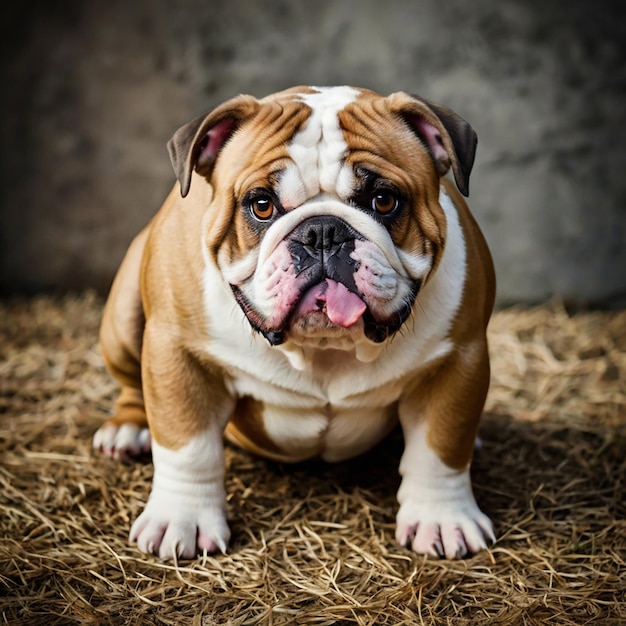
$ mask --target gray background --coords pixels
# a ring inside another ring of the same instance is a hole
[[[499,303],[536,302],[557,295],[600,304],[626,302],[626,108],[625,1],[538,0],[318,0],[314,1],[190,0],[48,2],[7,0],[2,7],[0,81],[0,292],[96,287],[105,292],[130,240],[158,208],[175,180],[164,145],[175,129],[199,113],[240,92],[261,96],[295,84],[366,86],[384,93],[405,89],[451,107],[473,124],[479,136],[479,150],[471,184],[470,204],[492,248],[499,278]]]

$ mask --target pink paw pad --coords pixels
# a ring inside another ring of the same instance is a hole
[[[417,553],[428,554],[438,558],[455,559],[460,559],[479,552],[495,542],[495,538],[490,520],[479,511],[475,511],[475,515],[460,515],[455,519],[437,521],[425,519],[420,521],[402,521],[403,515],[399,514],[396,535],[397,541],[402,545],[410,548]]]

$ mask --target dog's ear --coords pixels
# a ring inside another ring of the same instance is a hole
[[[206,177],[210,175],[219,153],[229,139],[243,121],[256,113],[260,105],[253,96],[241,95],[222,104],[207,113],[199,116],[176,131],[167,145],[169,154],[175,173],[180,185],[181,194],[184,198],[189,192],[193,170]]]
[[[397,93],[389,96],[393,111],[402,117],[428,148],[435,162],[439,174],[443,176],[451,166],[458,190],[465,196],[469,196],[469,178],[474,162],[478,137],[470,125],[452,110],[416,96],[403,93]]]

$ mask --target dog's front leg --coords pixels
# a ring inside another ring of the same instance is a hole
[[[399,410],[405,441],[405,449],[400,466],[402,480],[398,495],[400,507],[397,517],[396,537],[401,544],[410,546],[414,551],[447,558],[461,558],[469,553],[476,553],[495,540],[490,519],[479,510],[473,495],[469,470],[476,433],[488,386],[489,374],[486,345],[476,345],[458,352],[439,368],[438,372],[417,387],[400,403]]]
[[[154,475],[151,493],[146,508],[132,526],[130,538],[142,551],[156,554],[163,558],[192,558],[199,552],[225,551],[230,535],[226,517],[225,471],[223,441],[223,431],[235,404],[226,391],[219,373],[204,367],[169,329],[149,322],[146,327],[142,357],[142,373],[146,411],[151,434]]]

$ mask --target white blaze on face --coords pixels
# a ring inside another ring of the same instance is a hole
[[[349,194],[353,181],[352,171],[342,166],[348,148],[338,122],[338,113],[357,98],[359,92],[351,87],[332,87],[330,88],[317,88],[315,93],[301,95],[298,99],[311,108],[311,114],[304,128],[293,136],[291,144],[286,148],[294,164],[286,168],[281,179],[279,193],[283,206],[289,209],[298,206],[321,193],[328,193],[341,197]]]

